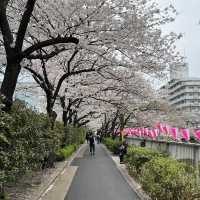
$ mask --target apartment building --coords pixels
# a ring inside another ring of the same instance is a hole
[[[171,80],[168,84],[168,98],[170,105],[175,106],[177,110],[183,110],[193,112],[200,112],[200,78],[187,78],[183,79],[175,79]]]
[[[163,99],[169,100],[167,101],[178,110],[186,111],[191,112],[200,112],[200,78],[195,78],[189,77],[188,69],[188,65],[186,64],[182,65],[171,68],[170,73],[170,81],[165,85],[160,88],[160,93]]]

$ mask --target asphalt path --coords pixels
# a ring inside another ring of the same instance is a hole
[[[96,151],[95,156],[91,156],[88,147],[82,158],[76,158],[72,163],[73,166],[78,166],[78,169],[67,195],[64,200],[139,200],[139,199],[118,170],[113,161],[106,152],[101,145],[96,144]]]

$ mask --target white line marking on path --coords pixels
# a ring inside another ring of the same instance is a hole
[[[51,184],[47,189],[42,196],[43,198],[51,189],[52,191],[52,189],[54,186],[54,184]]]
[[[66,169],[64,169],[61,174],[62,176],[66,171]]]

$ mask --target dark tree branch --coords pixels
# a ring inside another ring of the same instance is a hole
[[[125,119],[124,122],[124,127],[126,125],[132,114],[131,112]]]
[[[3,37],[4,44],[7,55],[9,56],[11,48],[11,46],[10,46],[13,42],[13,36],[11,32],[10,26],[7,18],[6,11],[7,6],[8,2],[8,0],[1,0],[0,3],[0,29],[2,33]]]
[[[78,128],[79,127],[83,126],[89,123],[90,121],[91,120],[87,120],[83,122],[78,124]]]
[[[32,74],[36,76],[37,76],[40,81],[44,82],[44,81],[43,77],[34,70],[30,68],[25,66],[24,68],[27,70]]]
[[[53,87],[48,78],[48,75],[46,69],[45,61],[43,59],[41,60],[42,64],[41,62],[42,65],[42,69],[44,78],[44,82],[46,83],[48,89],[52,91],[53,91]]]
[[[21,51],[23,44],[24,39],[28,25],[30,21],[31,16],[36,2],[36,0],[28,0],[26,4],[25,10],[22,17],[20,25],[18,31],[17,35],[15,48],[20,51]]]
[[[62,37],[58,36],[57,38],[49,39],[38,43],[33,45],[22,52],[22,57],[25,58],[34,52],[43,48],[49,46],[62,43],[71,43],[78,44],[79,42],[79,40],[77,38],[73,37]]]
[[[91,116],[95,113],[97,112],[93,111],[90,111],[90,112],[80,117],[75,121],[78,122],[79,122],[85,118],[89,116]]]
[[[55,103],[56,98],[58,95],[60,89],[64,80],[70,76],[71,76],[87,72],[90,72],[95,71],[94,69],[90,68],[86,69],[84,69],[82,70],[76,71],[69,73],[64,74],[60,79],[58,83],[55,91],[53,97]]]
[[[32,75],[35,81],[39,84],[41,88],[43,88],[46,94],[50,91],[49,90],[45,83],[45,82],[42,76],[32,69],[28,67],[24,67],[25,69],[29,71]]]
[[[60,49],[56,49],[56,50],[51,52],[51,53],[45,55],[39,54],[33,55],[29,55],[26,57],[24,58],[31,59],[42,59],[47,60],[53,57],[66,50],[66,48],[62,48]]]
[[[78,50],[76,49],[69,60],[68,59],[67,66],[67,70],[68,68],[67,73],[70,73],[71,69],[70,71],[70,67],[71,63],[78,52]]]

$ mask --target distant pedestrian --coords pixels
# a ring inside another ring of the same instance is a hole
[[[87,143],[89,143],[89,139],[90,135],[89,133],[86,133],[86,139]]]
[[[104,134],[100,134],[100,143],[102,143],[103,135]]]
[[[125,142],[124,142],[120,145],[119,149],[119,153],[120,163],[122,164],[124,160],[124,155],[127,154],[127,150],[128,144]]]
[[[97,134],[97,142],[99,145],[100,141],[100,136],[101,135]]]
[[[94,155],[95,153],[95,138],[93,134],[92,133],[89,137],[89,141],[90,151],[91,155]]]
[[[146,145],[146,140],[145,139],[143,140],[142,141],[140,144],[141,147],[145,147]]]

